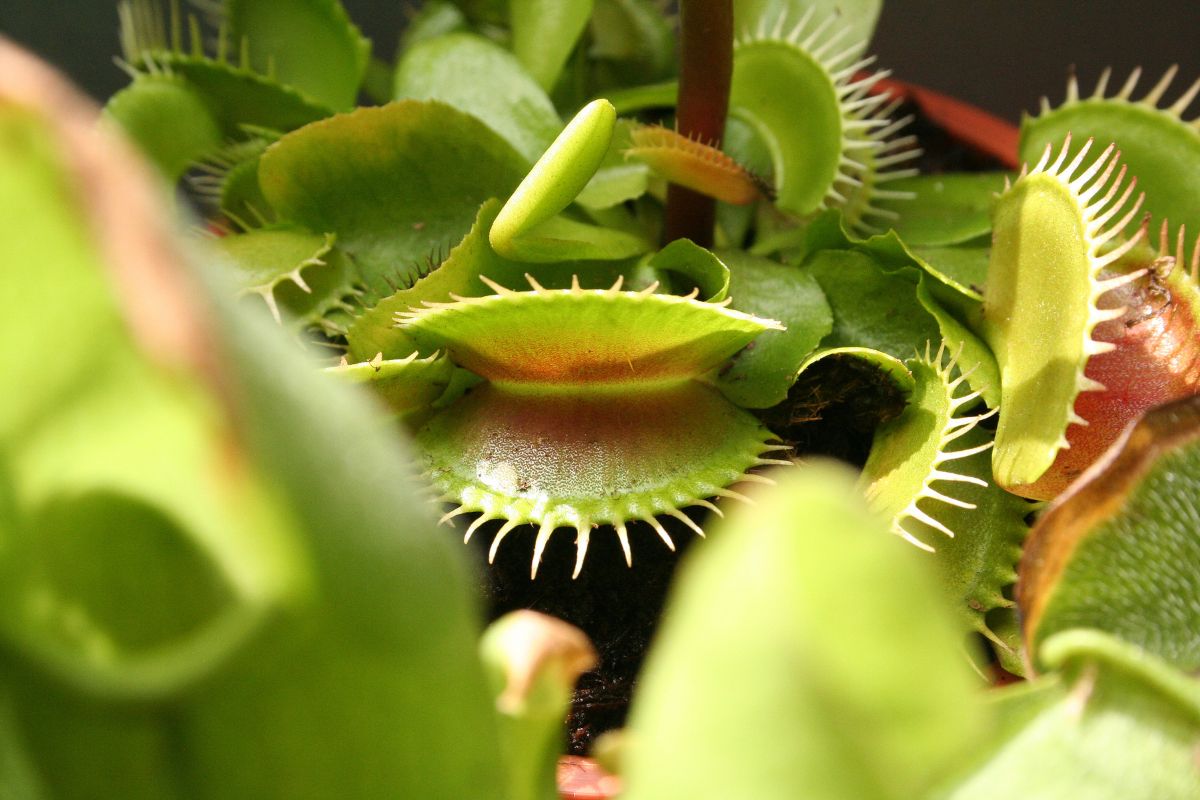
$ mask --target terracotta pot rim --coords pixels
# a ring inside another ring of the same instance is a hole
[[[1020,168],[1019,149],[1019,130],[1017,126],[978,107],[920,85],[893,79],[883,79],[877,85],[877,91],[886,92],[913,102],[930,121],[943,129],[954,138],[979,153],[993,158],[1007,168],[1016,169]]]

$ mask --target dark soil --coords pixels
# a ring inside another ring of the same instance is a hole
[[[681,555],[698,537],[679,521],[664,517],[662,521],[677,546],[673,554],[650,526],[640,522],[628,525],[633,559],[632,567],[627,566],[615,535],[593,535],[584,568],[577,580],[571,578],[575,560],[574,531],[561,529],[549,541],[536,580],[530,580],[530,564],[536,530],[532,525],[514,529],[501,545],[495,564],[487,568],[486,553],[499,521],[482,526],[472,541],[485,569],[480,573],[493,618],[516,609],[531,608],[565,620],[582,629],[594,643],[600,658],[600,666],[580,679],[568,725],[569,753],[584,755],[597,735],[623,725],[637,674],[660,616],[670,581]]]
[[[593,535],[584,569],[578,579],[571,579],[575,556],[573,531],[561,529],[550,540],[536,580],[530,580],[530,562],[536,530],[526,525],[509,533],[491,567],[486,564],[486,552],[500,521],[485,524],[476,533],[471,544],[481,560],[480,583],[492,620],[512,610],[531,608],[576,624],[590,637],[600,655],[600,667],[580,678],[568,724],[568,753],[585,755],[598,734],[623,725],[641,664],[652,639],[680,556],[698,539],[693,532],[674,519],[662,519],[678,549],[673,554],[649,526],[637,523],[628,527],[634,556],[632,568],[627,566],[615,535]],[[904,402],[891,383],[857,360],[832,358],[814,365],[794,388],[786,402],[761,414],[765,423],[801,454],[831,456],[860,466],[865,462],[876,425],[902,411]],[[992,160],[962,146],[922,118],[915,107],[907,103],[896,115],[917,114],[917,119],[907,131],[917,135],[924,152],[918,164],[922,172],[983,171],[1001,168]],[[702,510],[694,510],[696,520],[700,520]]]

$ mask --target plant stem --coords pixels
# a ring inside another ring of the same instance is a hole
[[[732,0],[680,0],[680,72],[677,107],[677,125],[680,133],[719,147],[722,139],[727,114],[732,72],[733,28]],[[701,246],[711,246],[716,212],[715,199],[673,184],[669,186],[664,231],[664,243],[687,237]]]

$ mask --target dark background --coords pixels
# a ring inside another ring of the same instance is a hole
[[[898,76],[965,99],[1015,121],[1023,109],[1033,109],[1043,93],[1056,102],[1062,99],[1067,73],[1073,64],[1085,87],[1090,89],[1104,66],[1111,65],[1122,80],[1137,64],[1146,68],[1145,88],[1172,63],[1181,66],[1178,90],[1200,75],[1200,0],[1149,0],[1136,4],[1128,0],[888,0],[872,49],[879,57],[879,65],[893,69]],[[20,41],[65,69],[92,94],[102,99],[123,85],[127,80],[111,61],[117,50],[115,0],[0,0],[0,32]],[[404,16],[405,0],[344,0],[346,7],[382,53],[390,52]]]

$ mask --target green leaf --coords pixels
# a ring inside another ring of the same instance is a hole
[[[686,798],[912,798],[971,746],[983,719],[972,697],[972,680],[945,610],[913,558],[865,509],[842,468],[815,464],[777,475],[780,486],[757,493],[757,504],[734,515],[683,566],[645,670],[630,718],[630,735],[638,744],[629,751],[624,777],[628,800]]]
[[[388,281],[394,275],[403,283],[411,282],[430,253],[459,242],[469,229],[481,204],[490,197],[508,196],[524,171],[522,157],[477,119],[438,102],[405,100],[379,108],[364,108],[288,134],[265,153],[260,168],[260,180],[264,194],[281,216],[313,230],[336,233],[340,247],[352,256],[367,287],[383,297],[390,292]]]
[[[402,55],[411,47],[423,41],[452,33],[466,31],[469,27],[469,23],[463,12],[453,3],[446,0],[428,0],[415,10],[404,26],[398,46],[398,53]]]
[[[492,239],[493,248],[511,258],[534,263],[551,263],[569,260],[578,261],[620,261],[639,255],[653,249],[651,242],[642,235],[577,221],[564,216],[556,216],[545,221],[515,239]]]
[[[293,87],[331,108],[340,111],[352,109],[370,57],[371,43],[362,36],[338,0],[227,0],[222,7],[230,37],[236,43],[246,41],[251,64],[260,73],[274,76],[282,84]]]
[[[670,77],[675,71],[676,40],[674,32],[663,12],[652,0],[595,0],[590,27],[591,39],[587,54],[592,64],[592,82],[594,91],[607,93],[610,87],[634,85]]]
[[[1195,762],[1195,743],[1200,734],[1200,692],[1195,681],[1142,652],[1093,631],[1077,630],[1060,634],[1046,644],[1060,673],[1029,684],[1017,684],[994,693],[991,704],[1000,724],[994,734],[978,748],[973,769],[952,788],[934,794],[938,800],[986,800],[1017,797],[1085,797],[1100,800],[1184,800],[1200,793],[1200,769]]]
[[[194,696],[183,711],[181,739],[193,774],[203,775],[205,797],[310,797],[387,795],[421,797],[501,797],[502,778],[495,736],[495,718],[475,649],[479,632],[460,549],[433,528],[408,441],[398,437],[364,398],[305,367],[293,350],[271,336],[267,321],[221,311],[251,450],[295,520],[294,536],[319,580],[318,594],[242,652],[238,659]],[[263,764],[288,766],[264,771]]]
[[[827,296],[834,315],[833,332],[821,344],[825,347],[868,347],[905,359],[925,350],[926,345],[945,341],[948,348],[956,353],[962,348],[958,367],[966,374],[973,389],[984,391],[989,404],[993,404],[999,385],[995,364],[986,346],[933,298],[927,287],[927,277],[913,267],[886,268],[865,252],[827,250],[816,253],[805,265],[803,270],[816,278]]]
[[[718,252],[730,267],[732,306],[740,311],[779,320],[786,330],[764,332],[716,373],[713,382],[732,402],[747,408],[767,408],[783,401],[799,373],[801,364],[833,329],[833,315],[818,282],[809,274],[798,269],[736,251],[724,250]]]
[[[674,108],[677,102],[678,82],[673,80],[664,82],[621,89],[613,89],[606,92],[606,96],[620,115],[626,115],[649,109],[660,108]]]
[[[144,706],[122,707],[115,713],[112,706],[83,702],[77,694],[42,676],[21,675],[10,682],[11,709],[5,709],[14,729],[10,734],[24,744],[28,762],[23,782],[34,782],[41,789],[29,799],[83,800],[97,796],[128,798],[132,800],[182,800],[187,797],[170,753],[165,712]],[[6,795],[24,799],[28,795]]]
[[[7,686],[2,686],[0,690],[0,795],[13,800],[44,800],[47,796],[30,757],[15,714],[14,701]]]
[[[180,79],[169,75],[140,76],[110,99],[105,109],[106,116],[117,123],[137,145],[145,156],[157,166],[168,181],[175,182],[196,160],[221,146],[223,138],[215,120],[200,95]]]
[[[538,159],[562,129],[562,123],[550,99],[511,53],[482,37],[466,33],[454,33],[416,43],[400,59],[396,67],[394,95],[395,99],[438,100],[479,118],[502,137],[531,164]]]
[[[995,196],[1004,189],[1004,173],[949,173],[905,178],[892,183],[888,188],[896,191],[914,193],[914,197],[903,200],[879,200],[879,207],[898,215],[891,226],[907,245],[914,247],[943,247],[964,243],[988,234],[991,230],[990,209]]]
[[[178,496],[173,498],[160,490],[152,500],[167,503],[170,512],[135,495],[103,488],[48,495],[12,546],[4,571],[6,612],[0,622],[6,636],[43,667],[90,693],[106,696],[145,698],[170,693],[213,671],[262,621],[262,612],[244,596],[249,587],[240,587],[216,548],[203,539],[213,533],[203,529]],[[163,439],[172,432],[159,423],[154,433]]]
[[[821,344],[826,347],[854,346],[876,349],[904,360],[923,350],[926,343],[938,343],[942,338],[935,319],[922,307],[916,296],[917,284],[915,271],[906,274],[885,272],[874,258],[862,253],[829,250],[818,253],[804,265],[803,271],[816,279],[823,289],[833,311],[833,331]]]
[[[512,32],[512,50],[531,76],[548,92],[553,87],[563,67],[588,23],[593,9],[594,0],[509,0],[510,27]]]
[[[1040,517],[1033,530],[1021,568],[1021,590],[1018,595],[1031,652],[1057,632],[1079,627],[1101,630],[1132,643],[1185,671],[1200,670],[1200,579],[1194,566],[1200,562],[1200,537],[1196,533],[1200,518],[1193,500],[1200,495],[1200,399],[1190,397],[1147,413],[1101,461]]]
[[[939,283],[960,295],[977,301],[982,299],[987,276],[990,251],[990,242],[985,246],[928,247],[913,247],[911,252],[915,260]],[[960,301],[956,304],[946,293],[935,289],[936,296],[945,301],[950,308],[961,308],[965,305]],[[973,310],[979,306],[976,302],[965,306]]]
[[[0,115],[0,162],[11,179],[0,190],[4,226],[0,255],[5,263],[23,263],[25,257],[53,259],[42,269],[0,271],[2,291],[44,302],[30,305],[27,319],[13,314],[5,321],[58,351],[58,361],[50,366],[30,351],[11,353],[5,363],[6,379],[19,380],[24,392],[5,403],[0,422],[17,504],[34,515],[6,540],[0,632],[15,652],[79,691],[107,698],[154,697],[174,692],[215,668],[259,623],[263,606],[289,590],[296,573],[284,547],[275,561],[260,560],[261,551],[278,545],[279,524],[265,511],[257,476],[243,474],[235,487],[227,471],[213,467],[230,455],[218,432],[227,432],[201,379],[158,369],[150,360],[117,306],[116,289],[101,241],[131,246],[138,236],[156,236],[133,215],[161,198],[148,187],[120,183],[124,175],[103,161],[109,141],[103,138],[70,159],[54,147],[69,139],[32,113],[10,103]],[[161,569],[130,569],[130,547]],[[102,228],[89,216],[99,208],[122,211]],[[139,299],[170,304],[161,289],[142,288]],[[226,601],[195,609],[212,597],[202,587],[219,585]],[[72,169],[88,169],[89,191],[110,194],[86,194]],[[135,257],[120,249],[123,269],[137,270]],[[122,579],[102,587],[96,583],[116,570]],[[135,168],[118,161],[135,178]]]
[[[72,187],[58,165],[59,157],[47,125],[19,106],[0,106],[0,172],[6,177],[0,184],[0,241],[6,265],[41,264],[39,269],[2,269],[0,283],[5,297],[22,298],[5,317],[4,326],[13,336],[0,338],[0,357],[7,385],[23,387],[20,392],[9,392],[0,407],[0,441],[18,443],[60,400],[78,392],[79,376],[86,374],[90,365],[104,363],[107,353],[120,342],[110,291],[103,283],[85,224],[64,198],[70,198]],[[40,358],[27,344],[36,331],[38,346],[56,354],[55,359]]]
[[[460,550],[434,531],[404,443],[365,401],[314,372],[268,321],[229,310],[226,289],[201,283],[213,271],[186,264],[159,211],[159,194],[94,125],[85,103],[23,56],[6,49],[0,76],[23,75],[22,97],[51,98],[64,119],[52,125],[8,101],[10,89],[0,77],[0,209],[0,262],[37,263],[25,255],[55,258],[39,270],[0,269],[0,291],[29,299],[2,320],[5,380],[18,378],[31,400],[0,403],[6,470],[12,472],[22,509],[44,509],[28,532],[37,560],[0,558],[0,568],[42,578],[33,583],[55,589],[1,604],[6,622],[23,617],[28,638],[4,625],[3,670],[30,757],[56,797],[253,798],[360,796],[501,798],[502,782],[494,715],[476,652],[478,625]],[[169,558],[189,546],[205,553],[243,605],[262,613],[263,624],[224,654],[180,660],[171,682],[144,673],[94,635],[99,620],[147,660],[172,653],[136,644],[171,633],[196,617],[164,615],[168,607],[194,609],[212,597],[185,579],[196,560]],[[80,671],[59,670],[39,649],[57,630]],[[121,536],[158,542],[136,551],[163,564],[131,567],[116,546]],[[169,517],[174,525],[119,525],[115,510],[137,508]],[[96,496],[131,498],[90,514],[75,502]],[[57,364],[27,346],[26,335],[59,349]],[[167,597],[162,610],[137,601]],[[2,581],[6,593],[29,584]],[[78,553],[84,544],[113,552]]]
[[[824,249],[844,249],[867,253],[890,271],[912,265],[925,272],[935,283],[929,285],[931,295],[962,319],[976,319],[979,315],[989,250],[980,242],[974,241],[964,248],[927,248],[909,247],[894,231],[862,238],[846,230],[843,216],[835,209],[820,214],[807,228],[786,230],[771,240],[760,241],[751,249],[754,253],[765,254],[797,248],[801,258]]]

